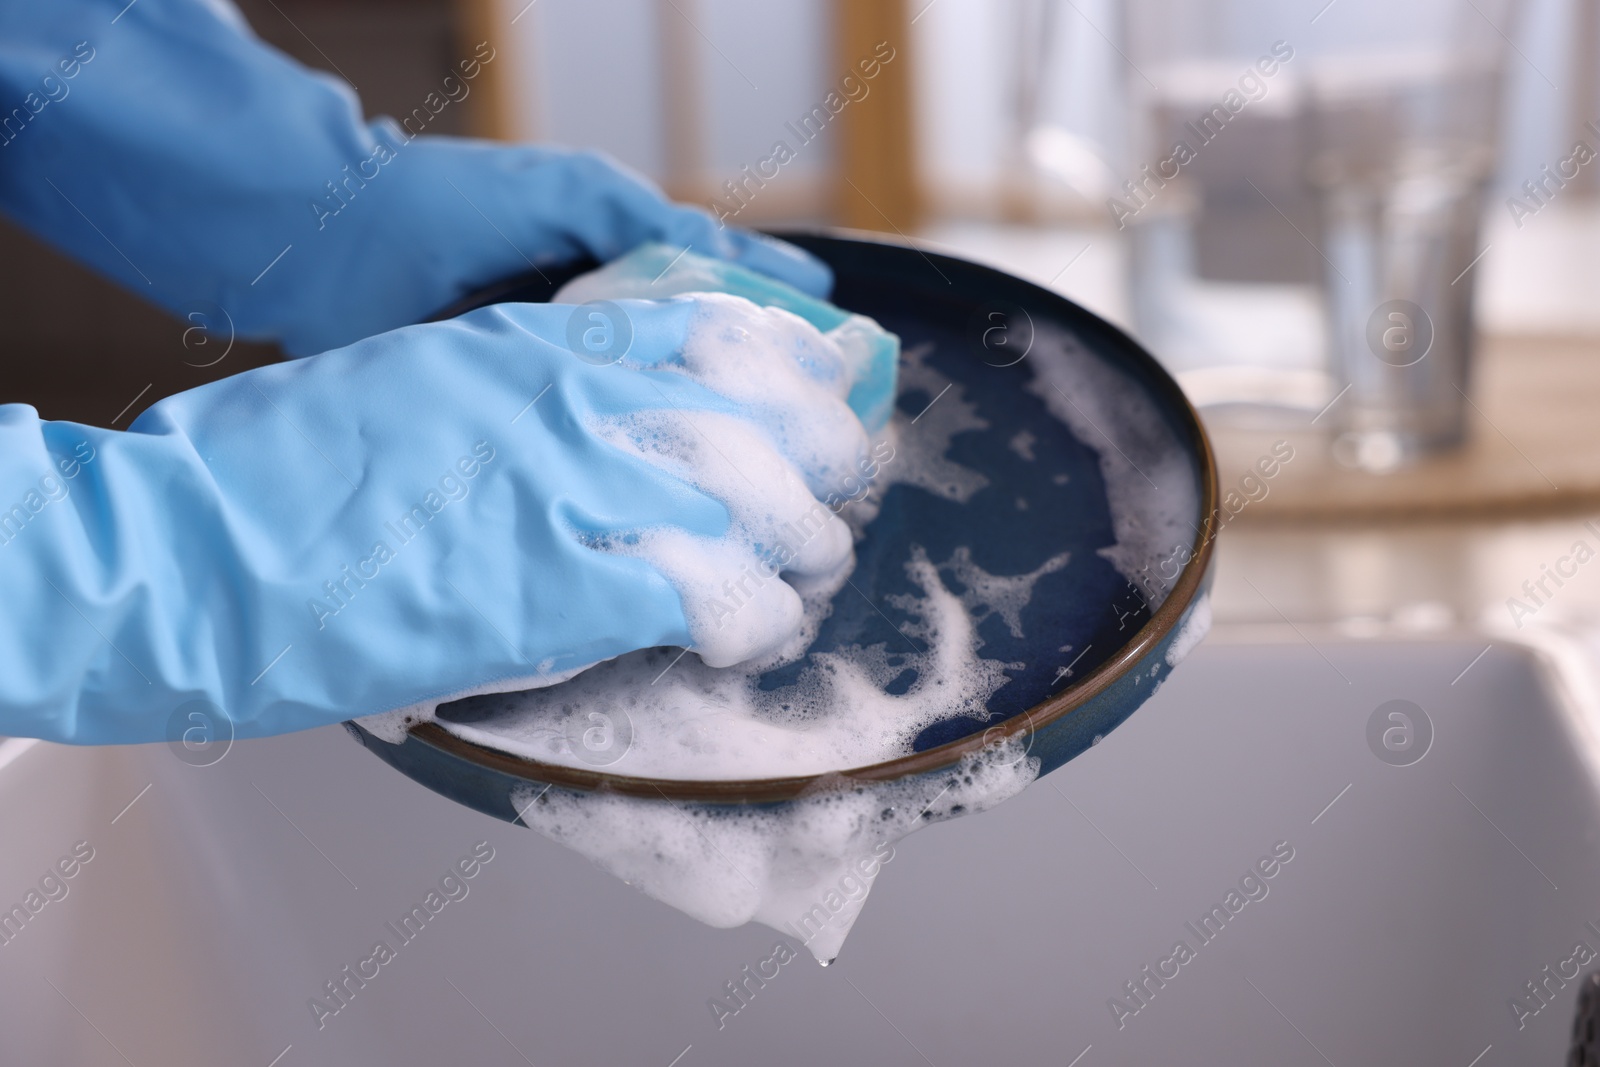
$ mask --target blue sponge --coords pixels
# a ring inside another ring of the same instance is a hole
[[[602,299],[660,299],[693,292],[724,292],[742,297],[762,306],[782,308],[804,319],[837,343],[852,367],[853,385],[847,401],[869,431],[876,434],[886,427],[894,405],[900,339],[866,316],[853,314],[774,279],[740,266],[659,243],[645,243],[597,270],[571,280],[554,297],[556,303],[579,303]]]

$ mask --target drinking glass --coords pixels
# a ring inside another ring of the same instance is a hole
[[[1348,465],[1380,471],[1463,441],[1473,345],[1473,269],[1483,250],[1478,229],[1497,153],[1504,74],[1519,0],[1335,0],[1322,6],[1267,0],[1125,0],[1123,29],[1135,156],[1125,164],[1127,179],[1107,210],[1129,234],[1136,328],[1188,380],[1266,381],[1270,387],[1237,395],[1312,409],[1332,429],[1334,455]]]

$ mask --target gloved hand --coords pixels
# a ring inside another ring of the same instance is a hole
[[[790,245],[720,226],[705,212],[669,203],[649,184],[595,154],[428,136],[433,116],[467,96],[485,64],[510,62],[487,44],[466,51],[410,115],[364,124],[355,94],[342,81],[306,70],[258,41],[223,0],[53,0],[48,4],[0,4],[0,99],[25,102],[0,128],[0,209],[37,236],[180,316],[220,305],[240,336],[278,339],[291,354],[308,355],[425,318],[474,290],[505,277],[587,255],[604,262],[650,239],[741,263],[823,297],[832,284],[826,266]]]
[[[843,400],[852,386],[838,350],[798,318],[726,295],[600,306],[500,305],[445,322],[395,330],[320,356],[243,373],[157,402],[124,433],[41,419],[24,404],[0,409],[0,732],[88,744],[161,740],[175,714],[196,699],[215,703],[244,737],[284,732],[475,692],[527,688],[639,647],[692,644],[716,665],[754,656],[792,636],[801,611],[793,589],[770,575],[750,588],[747,571],[831,572],[850,557],[851,538],[841,522],[813,499],[856,470],[867,436]],[[744,590],[731,613],[708,604],[731,579]]]

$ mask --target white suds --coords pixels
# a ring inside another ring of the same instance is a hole
[[[693,646],[706,663],[723,666],[771,656],[793,647],[803,622],[802,598],[795,588],[842,582],[853,564],[851,531],[837,514],[844,503],[860,498],[877,474],[886,443],[875,450],[845,399],[853,386],[851,363],[835,342],[795,315],[721,293],[699,293],[682,350],[657,363],[622,358],[622,367],[636,372],[681,374],[741,414],[705,409],[684,409],[663,392],[661,407],[593,421],[585,428],[601,441],[642,458],[725,505],[730,514],[729,529],[713,538],[677,529],[628,530],[601,537],[573,534],[594,550],[643,557],[672,584],[681,596]],[[401,743],[410,727],[434,719],[438,705],[484,693],[526,691],[563,683],[578,671],[553,674],[544,663],[533,674],[357,720],[386,742]]]
[[[1142,385],[1085,348],[1075,337],[1054,327],[1039,323],[1031,356],[1036,376],[1026,384],[1079,439],[1099,454],[1101,472],[1106,484],[1116,543],[1100,553],[1143,593],[1153,613],[1170,592],[1170,581],[1161,577],[1160,563],[1196,541],[1199,513],[1198,476],[1192,459]]]
[[[675,663],[665,650],[645,650],[599,665],[558,688],[480,698],[476,710],[491,717],[474,723],[443,722],[445,728],[467,740],[541,761],[579,767],[603,763],[608,771],[642,777],[704,780],[779,777],[827,773],[909,755],[916,736],[933,723],[961,716],[985,722],[989,698],[1022,665],[983,658],[977,624],[990,613],[998,614],[1021,636],[1020,614],[1038,578],[1066,564],[1065,553],[1022,577],[996,577],[976,566],[964,549],[938,568],[915,546],[905,567],[922,595],[892,596],[886,604],[913,616],[889,641],[813,654],[794,685],[763,691],[760,676],[779,663],[769,659],[730,669],[714,669],[689,656]],[[829,608],[833,589],[824,585],[807,601],[805,644],[791,650],[802,655]],[[602,750],[584,743],[585,732],[598,723],[613,741]],[[969,591],[959,598],[945,587],[939,571],[951,571]],[[892,681],[913,671],[916,677],[901,694],[885,691]]]
[[[512,796],[524,822],[649,894],[713,926],[761,922],[799,938],[824,963],[835,957],[895,841],[922,826],[994,805],[1018,793],[1037,776],[1039,764],[1016,739],[990,746],[942,773],[868,786],[835,773],[909,754],[928,725],[964,716],[986,722],[990,698],[1023,665],[983,658],[978,626],[993,615],[1018,639],[1038,579],[1069,565],[1065,552],[1023,575],[990,575],[964,546],[937,562],[915,544],[903,564],[916,592],[883,599],[884,640],[811,654],[790,684],[763,690],[762,674],[805,657],[854,568],[853,542],[876,515],[889,484],[910,485],[962,505],[990,484],[988,476],[949,457],[955,435],[990,428],[965,389],[931,365],[929,344],[902,353],[900,393],[921,410],[897,411],[884,439],[869,443],[845,405],[850,361],[798,319],[732,299],[706,300],[682,360],[663,369],[687,374],[758,418],[664,410],[591,426],[602,439],[663,468],[727,506],[730,529],[719,539],[668,530],[623,531],[590,547],[645,557],[679,590],[696,654],[650,648],[600,664],[555,687],[482,697],[442,726],[463,739],[540,761],[641,777],[712,780],[824,775],[814,793],[784,804],[712,806],[529,786]],[[1199,503],[1193,462],[1138,384],[1064,333],[1040,327],[1030,358],[1032,391],[1098,458],[1107,487],[1115,544],[1100,551],[1157,609],[1169,587],[1152,577],[1177,546],[1191,545]],[[1210,626],[1209,600],[1192,606],[1166,656],[1169,666],[1184,657]],[[752,352],[762,346],[796,354],[780,376]],[[1032,461],[1040,442],[1024,430],[1009,440],[1016,455]],[[601,285],[586,298],[613,298]]]
[[[755,920],[799,939],[823,963],[836,957],[880,869],[894,858],[894,842],[924,826],[989,808],[1021,792],[1038,774],[1039,760],[1028,757],[1021,742],[1014,739],[990,746],[943,773],[886,783],[853,786],[840,781],[814,795],[776,806],[711,808],[601,793],[583,795],[523,786],[512,799],[526,825],[582,854],[641,891],[714,927],[731,927]]]
[[[895,483],[915,486],[957,503],[965,503],[990,482],[982,473],[951,460],[947,455],[951,439],[960,432],[989,429],[989,422],[977,414],[977,405],[966,399],[965,389],[927,363],[934,346],[924,343],[902,351],[900,367],[900,393],[917,392],[928,397],[925,408],[908,416],[897,412],[892,426],[896,434],[897,464],[890,476]]]
[[[1192,603],[1181,618],[1178,631],[1168,648],[1165,657],[1168,667],[1177,667],[1207,635],[1212,627],[1213,617],[1209,590]]]
[[[593,541],[591,548],[644,557],[680,592],[694,650],[711,666],[728,666],[768,655],[787,643],[801,624],[801,599],[779,574],[816,579],[850,566],[853,539],[844,523],[819,501],[870,465],[868,437],[845,400],[852,383],[839,348],[796,316],[780,310],[760,308],[737,297],[701,295],[679,360],[665,364],[733,403],[742,415],[665,408],[610,418],[589,427],[596,436],[659,467],[728,507],[730,529],[715,538],[670,528]]]

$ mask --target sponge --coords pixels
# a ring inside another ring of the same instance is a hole
[[[572,279],[555,294],[552,302],[578,304],[596,300],[659,299],[695,292],[720,292],[740,296],[762,306],[781,308],[807,321],[839,346],[851,370],[852,387],[847,401],[870,433],[882,432],[893,410],[900,339],[866,316],[850,313],[830,303],[812,297],[791,286],[738,265],[652,241],[639,246],[602,267]]]

